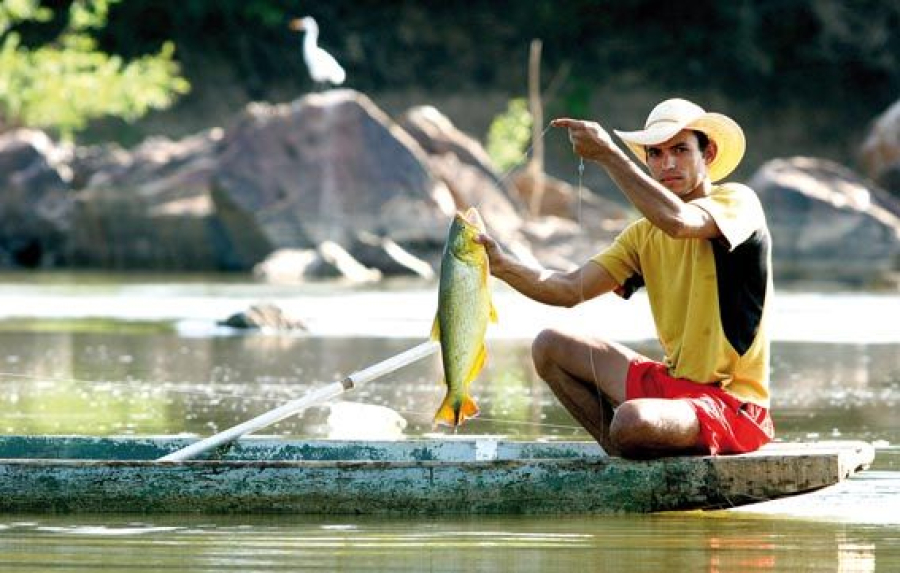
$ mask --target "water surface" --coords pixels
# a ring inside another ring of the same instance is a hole
[[[900,571],[900,425],[895,414],[900,391],[900,296],[868,293],[799,291],[779,293],[773,323],[773,414],[781,441],[860,439],[878,444],[876,467],[834,490],[735,510],[646,516],[456,517],[397,519],[178,515],[0,516],[0,569],[23,571],[461,571],[699,571]],[[243,280],[157,277],[119,278],[85,275],[15,275],[0,282],[0,432],[11,434],[212,434],[421,342],[429,331],[437,293],[426,285],[400,285],[376,291],[321,285],[309,287],[259,285]],[[460,434],[493,434],[518,439],[551,438],[588,439],[535,375],[529,359],[529,340],[542,325],[559,324],[588,329],[628,342],[649,355],[657,353],[645,300],[602,300],[574,310],[549,309],[497,288],[500,324],[490,330],[488,366],[472,387],[484,413],[461,428]],[[265,433],[301,437],[417,437],[434,433],[430,420],[443,394],[438,357],[431,357],[345,395],[338,404],[318,407],[269,428]],[[273,302],[306,321],[310,330],[300,333],[238,333],[215,323],[256,302]]]

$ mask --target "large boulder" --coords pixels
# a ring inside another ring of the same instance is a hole
[[[68,153],[67,149],[56,145],[42,132],[31,130],[17,130],[0,135],[0,266],[24,267],[31,268],[52,266],[61,262],[66,235],[72,227],[73,198],[66,180],[69,174],[65,167]]]
[[[438,199],[442,189],[428,168],[428,161],[420,147],[365,96],[350,89],[312,94],[289,105],[254,105],[248,108],[235,127],[227,131],[218,168],[213,178],[213,199],[219,219],[236,245],[242,245],[240,256],[250,264],[260,261],[271,252],[280,249],[314,249],[327,240],[348,249],[359,232],[390,237],[399,244],[432,246],[442,244],[449,214]]]
[[[773,239],[773,253],[776,275],[783,278],[807,278],[868,283],[878,280],[896,269],[900,252],[900,207],[897,200],[845,167],[825,159],[796,157],[769,161],[760,168],[748,184],[758,193],[764,205]]]
[[[874,121],[861,149],[861,160],[866,174],[877,183],[894,194],[900,197],[900,99]]]
[[[177,141],[154,137],[130,152],[109,148],[95,149],[88,153],[76,153],[75,169],[76,179],[85,187],[78,191],[73,218],[75,222],[68,241],[68,260],[75,266],[123,269],[203,270],[221,270],[241,267],[231,254],[234,250],[216,217],[209,191],[209,179],[217,166],[222,137],[222,130],[214,129]]]
[[[416,106],[404,113],[399,123],[415,140],[427,155],[429,168],[450,195],[445,209],[463,211],[473,206],[478,209],[490,234],[517,254],[528,260],[534,261],[534,257],[523,231],[525,206],[516,191],[509,174],[502,176],[498,175],[489,156],[479,142],[456,128],[448,118],[432,106]],[[437,266],[436,252],[430,257],[422,254]]]
[[[460,207],[472,205],[471,198],[479,198],[483,195],[494,195],[499,194],[505,197],[506,202],[511,203],[514,210],[521,211],[524,206],[520,204],[517,196],[509,187],[509,181],[499,175],[492,161],[480,142],[456,128],[450,119],[432,106],[415,106],[406,111],[399,120],[399,124],[420,145],[424,152],[433,158],[453,157],[458,164],[475,170],[480,176],[480,189],[454,196]]]

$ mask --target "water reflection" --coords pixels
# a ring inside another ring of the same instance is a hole
[[[653,571],[787,571],[862,572],[895,569],[900,563],[900,543],[892,536],[857,527],[779,520],[723,520],[694,514],[650,517],[549,517],[540,519],[494,517],[466,519],[372,520],[358,518],[346,522],[320,519],[243,517],[239,518],[176,517],[134,522],[108,515],[100,518],[45,518],[9,520],[0,526],[0,550],[5,562],[20,571],[137,570],[199,571],[468,571],[565,572],[590,570],[618,572]]]

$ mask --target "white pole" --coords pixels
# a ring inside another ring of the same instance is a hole
[[[342,380],[312,391],[301,397],[249,420],[162,457],[157,460],[175,462],[188,460],[211,449],[278,422],[309,407],[331,399],[349,390],[431,355],[438,350],[439,344],[434,341],[428,341],[369,367],[351,374]]]

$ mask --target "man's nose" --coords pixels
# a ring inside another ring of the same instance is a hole
[[[673,154],[667,154],[669,153],[663,155],[663,168],[667,169],[675,168],[676,164],[675,158]]]

